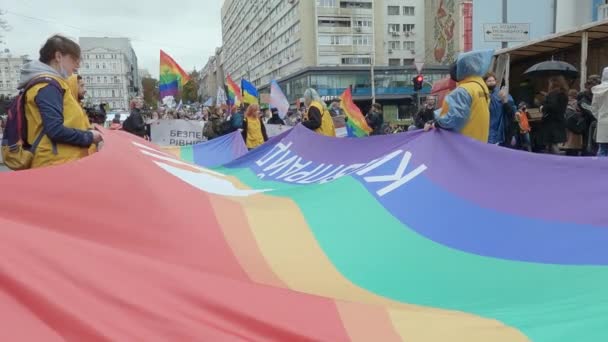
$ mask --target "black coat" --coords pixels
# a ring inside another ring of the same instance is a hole
[[[542,133],[543,137],[543,143],[546,145],[551,145],[565,142],[567,140],[566,133],[566,128],[565,115],[568,105],[568,97],[564,92],[554,91],[548,94],[543,105]]]

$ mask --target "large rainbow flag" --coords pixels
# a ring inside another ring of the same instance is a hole
[[[226,78],[226,92],[228,100],[229,105],[239,106],[243,101],[240,87],[236,84],[229,74],[228,74]]]
[[[608,211],[604,209],[608,199],[608,160],[533,155],[479,143],[446,131],[418,132],[365,139],[338,139],[322,137],[298,126],[244,156],[213,170],[191,165],[125,132],[104,132],[105,149],[91,157],[68,165],[0,175],[0,187],[7,196],[0,197],[0,296],[1,340],[6,341],[114,340],[203,341],[259,340],[270,341],[538,341],[608,341]]]
[[[176,96],[178,93],[180,88],[186,84],[190,79],[189,75],[167,54],[162,49],[160,52],[160,78],[159,82],[160,100],[168,96]]]
[[[347,137],[363,137],[368,136],[372,131],[360,109],[356,105],[353,100],[352,95],[351,89],[347,88],[341,96],[341,103],[340,105],[347,118],[346,124],[347,132]]]

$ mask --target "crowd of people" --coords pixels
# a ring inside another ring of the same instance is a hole
[[[488,73],[492,57],[490,51],[475,51],[460,55],[450,70],[451,78],[459,84],[445,99],[440,109],[436,109],[436,100],[430,96],[415,117],[410,130],[446,129],[456,131],[481,142],[530,151],[541,151],[552,154],[565,153],[572,156],[591,155],[608,156],[608,67],[604,71],[603,76],[591,76],[581,93],[569,88],[564,76],[554,76],[549,79],[547,92],[540,92],[534,104],[540,108],[542,119],[538,122],[532,122],[527,102],[517,104],[504,88],[499,86],[496,75]],[[104,136],[91,124],[104,122],[106,114],[103,104],[99,109],[86,109],[80,104],[86,91],[81,77],[75,74],[80,62],[81,52],[77,43],[63,36],[55,35],[48,39],[40,50],[39,59],[25,64],[22,69],[19,87],[22,101],[16,101],[27,123],[26,135],[22,137],[15,127],[3,122],[3,127],[14,141],[9,146],[3,146],[3,156],[9,167],[19,169],[34,168],[59,164],[76,160],[95,153]],[[150,121],[161,119],[185,119],[206,121],[203,135],[209,140],[240,130],[248,149],[255,149],[269,139],[266,130],[266,124],[293,126],[299,124],[321,135],[336,136],[333,117],[344,115],[339,100],[327,105],[314,88],[304,91],[302,104],[282,118],[276,109],[261,109],[258,104],[242,105],[234,111],[217,108],[203,108],[199,111],[161,109],[146,116],[143,99],[137,98],[132,101],[130,116],[122,123],[119,115],[112,119],[111,129],[121,129],[141,137],[150,137]],[[371,135],[380,135],[387,132],[381,105],[374,103],[365,118],[371,130]]]
[[[439,128],[457,131],[476,140],[505,147],[551,154],[565,154],[569,156],[608,156],[608,68],[604,69],[602,77],[594,75],[589,77],[583,90],[570,89],[564,76],[556,75],[549,77],[547,91],[539,92],[534,104],[539,110],[541,114],[540,120],[532,120],[529,110],[529,104],[522,102],[516,105],[514,100],[504,87],[499,87],[496,75],[487,72],[491,62],[492,54],[488,51],[477,51],[460,55],[457,61],[451,68],[451,78],[458,83],[458,87],[447,96],[441,109],[435,111],[435,98],[429,98],[423,107],[415,116],[410,130]]]

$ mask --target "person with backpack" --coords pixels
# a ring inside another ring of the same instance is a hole
[[[54,35],[47,40],[40,51],[39,60],[26,63],[21,69],[21,78],[18,88],[20,92],[11,105],[7,123],[7,130],[2,143],[2,152],[6,165],[13,170],[19,170],[57,165],[77,160],[89,155],[88,148],[93,144],[103,141],[100,131],[91,130],[89,122],[82,110],[79,103],[70,90],[67,80],[79,66],[81,51],[77,43],[61,35]]]

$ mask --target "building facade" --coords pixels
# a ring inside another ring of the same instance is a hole
[[[573,29],[595,21],[608,19],[608,0],[602,0],[507,0],[507,23],[522,23],[530,25],[529,36],[530,40],[540,39],[545,36]],[[502,0],[485,0],[473,2],[474,12],[473,33],[475,49],[501,49],[501,42],[485,42],[484,24],[501,23],[503,18],[502,7]],[[525,42],[510,42],[507,46],[514,47]]]
[[[18,94],[18,90],[17,88],[20,78],[20,72],[22,65],[29,61],[27,56],[14,57],[10,55],[0,55],[0,95],[6,97],[12,97]]]
[[[141,81],[137,61],[137,57],[128,38],[80,38],[80,44],[82,51],[82,58],[79,73],[84,79],[87,89],[86,103],[94,105],[105,103],[112,109],[129,109],[130,98],[141,95]]]
[[[218,87],[224,87],[224,75],[222,59],[223,61],[223,47],[218,47],[215,52],[215,55],[211,56],[201,71],[200,75],[199,96],[205,103],[209,98],[213,98],[217,97]]]
[[[225,0],[222,8],[223,70],[237,82],[243,77],[252,81],[262,93],[268,93],[271,80],[277,80],[292,103],[301,97],[306,88],[314,86],[326,100],[339,96],[347,87],[353,87],[355,99],[370,105],[373,97],[377,102],[397,107],[397,103],[411,103],[414,94],[412,80],[416,73],[414,61],[424,61],[426,40],[425,0],[289,0],[284,1],[268,0],[257,1],[237,0]],[[427,65],[428,79],[443,77],[447,74],[447,68]],[[430,83],[423,91],[430,92]]]

